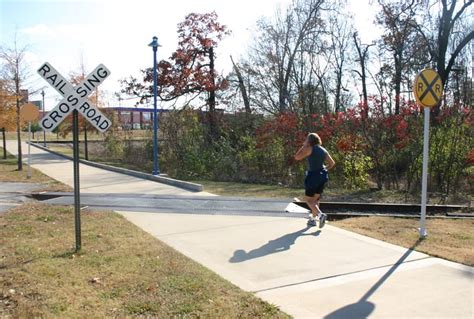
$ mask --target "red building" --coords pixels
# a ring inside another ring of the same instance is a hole
[[[141,129],[152,128],[153,124],[153,115],[154,110],[150,108],[121,107],[113,107],[111,108],[107,108],[107,110],[113,110],[117,114],[118,118],[120,124],[123,129]],[[157,110],[159,119],[161,114],[168,112],[168,110]]]

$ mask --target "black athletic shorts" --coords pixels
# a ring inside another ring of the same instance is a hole
[[[305,183],[305,195],[311,197],[312,197],[316,194],[322,194],[325,186],[328,180],[328,173],[326,169],[324,169],[320,171],[307,171],[304,183]]]

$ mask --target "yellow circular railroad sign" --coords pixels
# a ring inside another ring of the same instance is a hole
[[[27,103],[29,104],[24,104],[20,109],[20,117],[25,121],[33,121],[37,120],[39,116],[39,111],[35,104]]]
[[[418,104],[424,107],[431,107],[436,106],[439,102],[441,98],[443,91],[443,87],[441,79],[439,75],[435,70],[431,69],[425,69],[417,75],[414,82],[413,89],[414,94]]]

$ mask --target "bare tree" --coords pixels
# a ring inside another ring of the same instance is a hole
[[[354,43],[351,38],[354,31],[354,28],[350,17],[341,13],[340,10],[333,10],[329,18],[328,28],[329,36],[329,54],[328,61],[334,73],[334,86],[332,90],[334,97],[334,111],[337,112],[342,110],[343,106],[343,91],[347,91],[344,84],[344,76],[346,73],[348,65],[351,62],[349,58],[354,47]]]
[[[464,0],[462,5],[459,6],[459,10],[456,11],[457,5],[460,1],[453,1],[441,0],[442,7],[441,14],[437,18],[439,27],[436,42],[432,44],[431,51],[433,58],[437,65],[437,69],[443,82],[445,84],[456,60],[460,53],[474,38],[474,24],[471,11],[471,19],[467,28],[463,30],[457,28],[467,10],[474,2],[473,0]],[[453,50],[449,50],[449,45],[453,45]],[[455,38],[453,33],[459,33]],[[455,41],[455,43],[450,42]]]
[[[17,132],[18,154],[18,170],[22,171],[23,167],[22,162],[21,131],[20,108],[24,103],[28,102],[28,95],[22,94],[22,87],[28,75],[25,65],[25,55],[27,50],[26,46],[19,48],[15,37],[13,48],[0,48],[0,58],[2,62],[2,77],[7,83],[7,88],[16,98],[16,126]]]
[[[362,82],[363,102],[366,110],[364,116],[368,118],[368,111],[367,107],[368,103],[367,84],[366,85],[367,77],[367,68],[368,56],[369,48],[376,44],[372,43],[367,45],[361,43],[357,32],[354,32],[353,35],[354,42],[356,49],[358,57],[357,61],[360,65],[360,73],[358,70],[354,70],[360,77]]]
[[[400,102],[402,83],[404,76],[413,64],[416,56],[420,57],[426,51],[427,43],[420,39],[417,30],[419,29],[416,19],[416,12],[420,10],[421,0],[400,0],[394,1],[378,0],[381,10],[377,16],[376,20],[378,24],[384,27],[385,31],[382,37],[382,42],[386,50],[391,53],[393,69],[392,81],[395,92],[395,114],[399,114]],[[425,64],[429,61],[426,55],[422,64]]]
[[[421,17],[425,23],[419,25],[418,30],[423,38],[428,44],[428,48],[431,58],[430,63],[436,66],[438,72],[445,87],[447,86],[450,74],[463,51],[474,38],[474,27],[472,7],[474,0],[453,1],[443,0],[425,0],[425,14]],[[439,112],[439,106],[435,108],[435,112]]]
[[[317,33],[322,24],[320,17],[324,0],[294,0],[292,4],[284,13],[277,11],[274,20],[263,19],[258,22],[258,34],[249,54],[248,64],[252,66],[251,74],[254,78],[256,88],[254,97],[256,106],[265,111],[273,113],[285,112],[291,108],[295,94],[295,68],[307,55],[302,52],[307,50],[303,47],[308,37]]]
[[[392,115],[392,92],[390,86],[390,78],[393,73],[393,67],[385,53],[386,51],[382,42],[379,42],[376,48],[377,48],[375,62],[376,67],[374,67],[375,75],[371,70],[367,70],[370,76],[371,77],[380,97],[380,105],[382,113],[385,114],[387,109],[388,114]]]
[[[323,40],[325,30],[321,29],[320,31],[309,34],[304,40],[295,58],[293,71],[290,78],[291,84],[294,89],[289,105],[289,110],[296,112],[305,114],[320,113],[327,113],[330,107],[328,99],[329,83],[327,74],[329,73],[329,65],[327,61],[325,53],[327,49]]]

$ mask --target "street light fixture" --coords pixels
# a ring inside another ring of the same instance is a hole
[[[157,107],[157,49],[159,46],[158,39],[155,35],[152,42],[148,46],[153,47],[153,57],[154,83],[153,87],[154,95],[154,106],[153,127],[154,131],[153,146],[153,175],[159,175],[158,160],[158,130]]]

